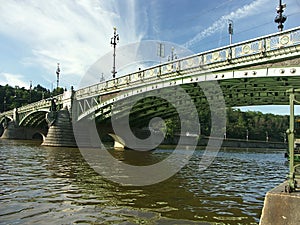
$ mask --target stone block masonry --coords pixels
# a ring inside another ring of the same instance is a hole
[[[287,182],[284,182],[272,190],[267,193],[265,199],[262,214],[259,225],[296,225],[300,224],[300,192],[296,192],[290,193],[285,192],[285,187],[287,184]]]
[[[73,131],[72,124],[69,112],[67,109],[63,109],[59,111],[57,111],[57,112],[55,121],[50,125],[47,136],[46,137],[42,144],[43,146],[64,147],[77,147]]]

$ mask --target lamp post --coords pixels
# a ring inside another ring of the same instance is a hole
[[[230,46],[232,44],[232,40],[233,30],[233,21],[232,20],[228,20],[228,29],[230,41]]]
[[[21,99],[17,97],[20,97],[18,96],[19,94],[18,91],[19,93],[18,89],[19,91],[19,87],[17,84],[15,87],[15,93],[14,98],[15,108],[18,108],[19,106],[20,103],[21,105]]]
[[[102,72],[101,76],[100,81],[101,82],[105,81],[104,74]]]
[[[116,46],[119,41],[119,34],[116,33],[116,30],[118,29],[114,28],[114,35],[111,39],[111,44],[113,47],[114,48],[113,53],[113,66],[112,75],[114,79],[116,74],[117,73],[116,70],[115,62],[116,54]]]
[[[56,72],[57,78],[57,90],[59,86],[59,80],[60,70],[59,63],[57,63],[57,68]]]
[[[157,56],[161,57],[160,58],[160,64],[162,62],[162,58],[166,57],[165,56],[165,45],[162,43],[157,43]]]
[[[29,101],[31,104],[32,100],[32,81],[30,81],[30,99]]]
[[[285,22],[287,18],[287,16],[283,15],[283,12],[286,7],[286,4],[282,4],[282,0],[279,0],[279,5],[276,9],[276,10],[278,14],[275,18],[274,22],[277,23],[278,23],[278,27],[279,31],[282,31],[284,26],[283,25],[284,21]]]
[[[171,56],[168,57],[168,61],[174,61],[172,60],[177,59],[177,56],[175,52],[175,48],[173,47],[172,46],[171,52]]]
[[[264,132],[266,133],[266,142],[270,141],[269,140],[268,131]]]

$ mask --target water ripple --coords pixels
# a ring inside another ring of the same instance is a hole
[[[288,170],[282,151],[258,150],[235,150],[225,149],[220,152],[210,167],[203,171],[197,170],[203,151],[197,150],[188,164],[180,172],[169,179],[158,184],[142,187],[123,187],[102,178],[90,168],[81,155],[78,149],[52,148],[41,147],[34,143],[22,142],[12,142],[0,140],[0,202],[0,223],[5,224],[176,224],[208,224],[212,223],[237,224],[257,224],[260,216],[264,198],[266,192],[283,181]],[[134,152],[127,153],[117,152],[124,162],[144,165],[148,165],[168,156],[173,149],[161,149],[145,154],[144,158],[140,152],[135,156]]]

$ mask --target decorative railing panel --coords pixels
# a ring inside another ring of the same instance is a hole
[[[128,85],[125,87],[133,86],[149,80],[161,79],[167,77],[178,76],[179,72],[191,70],[196,68],[200,70],[204,67],[217,63],[226,62],[245,57],[258,55],[260,57],[267,52],[270,51],[278,50],[292,46],[300,45],[300,27],[298,27],[293,29],[259,38],[231,45],[221,48],[201,53],[191,56],[162,64],[117,78],[113,80],[109,80],[103,83],[78,90],[76,93],[77,98],[83,98],[93,94],[104,94],[117,88],[121,88],[125,85]],[[253,60],[253,58],[249,58],[248,60]]]

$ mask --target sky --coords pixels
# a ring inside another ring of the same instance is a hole
[[[53,0],[49,1],[39,0],[0,0],[0,85],[8,85],[29,88],[31,81],[33,86],[39,84],[49,89],[56,88],[56,73],[57,63],[60,63],[60,86],[68,89],[72,86],[78,87],[81,79],[92,65],[100,58],[105,55],[112,54],[111,38],[116,26],[120,39],[116,49],[130,44],[149,40],[160,42],[169,42],[187,49],[192,53],[196,53],[224,46],[229,44],[228,25],[228,20],[232,20],[234,32],[233,39],[234,43],[277,32],[277,26],[274,22],[279,1],[275,0],[216,0],[212,1],[202,0],[69,0]],[[284,13],[288,18],[284,25],[284,30],[300,26],[300,0],[285,0],[287,7]],[[268,106],[269,111],[278,114],[286,113],[287,108],[273,107]],[[111,78],[111,74],[103,74],[106,79]],[[172,54],[168,51],[165,56]],[[166,56],[163,60],[167,60]]]

